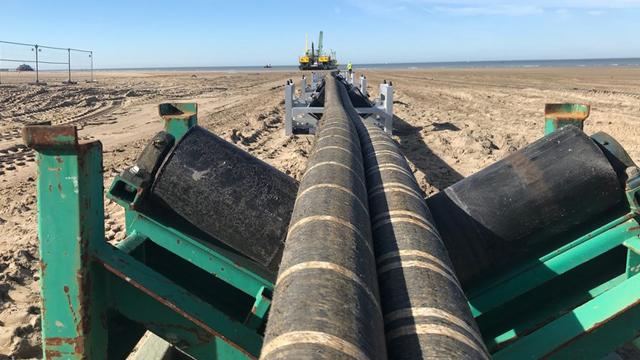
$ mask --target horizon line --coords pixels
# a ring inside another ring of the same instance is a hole
[[[477,63],[489,63],[512,62],[535,62],[558,61],[584,61],[607,60],[639,60],[640,56],[636,57],[612,57],[576,58],[531,59],[518,59],[496,60],[464,60],[442,61],[431,61],[391,62],[372,62],[352,63],[355,65],[400,65],[423,64],[454,64]],[[168,66],[161,66],[157,65],[151,66],[114,67],[94,68],[94,70],[127,70],[150,69],[163,69],[216,68],[264,68],[265,64],[257,64],[255,65],[190,65]],[[294,67],[299,66],[296,64],[267,64],[273,67]]]

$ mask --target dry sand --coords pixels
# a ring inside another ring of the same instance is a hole
[[[314,138],[306,136],[288,138],[283,136],[283,84],[287,78],[299,78],[300,73],[266,72],[259,73],[121,72],[97,72],[98,84],[61,85],[51,82],[46,87],[15,83],[0,85],[0,231],[3,235],[0,239],[0,358],[25,358],[40,357],[40,319],[35,182],[36,171],[33,152],[22,145],[20,129],[25,124],[51,120],[54,124],[75,124],[81,128],[80,135],[85,139],[98,139],[104,143],[105,185],[133,161],[148,139],[161,128],[156,105],[169,101],[194,101],[198,103],[200,124],[292,176],[299,178],[303,172]],[[548,102],[583,102],[592,104],[592,114],[586,125],[586,132],[605,131],[616,138],[636,161],[640,160],[640,138],[636,130],[640,125],[640,68],[575,68],[571,69],[487,69],[380,71],[366,71],[372,95],[377,95],[377,84],[384,79],[393,81],[395,92],[395,137],[410,162],[425,193],[432,194],[535,140],[542,135],[544,104]],[[122,210],[107,200],[105,231],[109,240],[116,241],[124,237]]]

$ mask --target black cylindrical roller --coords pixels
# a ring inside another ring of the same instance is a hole
[[[353,111],[351,116],[356,125],[362,145],[373,237],[389,359],[487,359],[488,355],[463,291],[458,281],[446,249],[434,224],[421,191],[404,157],[391,137],[372,122],[366,121]]]
[[[196,126],[189,130],[170,152],[158,172],[151,191],[151,197],[173,210],[199,229],[232,248],[275,272],[277,270],[297,190],[297,182],[290,177],[201,127]]]
[[[524,258],[538,255],[551,246],[557,248],[567,236],[560,236],[582,224],[605,220],[599,215],[624,205],[624,192],[614,169],[603,152],[595,142],[575,126],[567,126],[539,140],[480,171],[458,182],[432,197],[427,201],[463,286]]]
[[[360,146],[357,134],[343,107],[335,79],[328,75],[325,85],[325,110],[318,127],[315,146],[310,156],[307,169],[302,179],[292,217],[286,244],[274,292],[261,359],[385,359],[386,355],[374,257],[371,238],[367,199]]]

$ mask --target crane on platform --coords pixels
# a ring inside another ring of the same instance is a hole
[[[323,31],[320,31],[316,50],[314,47],[314,43],[312,41],[310,50],[308,46],[308,36],[305,34],[305,54],[299,57],[299,70],[332,70],[337,68],[337,61],[335,51],[324,52],[323,47]]]

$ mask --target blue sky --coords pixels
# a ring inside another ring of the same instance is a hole
[[[91,49],[95,52],[96,67],[201,66],[281,64],[294,64],[304,47],[305,32],[315,39],[319,30],[325,30],[325,47],[336,49],[340,62],[369,63],[447,61],[621,57],[640,57],[640,0],[531,0],[525,1],[483,0],[422,0],[228,1],[183,0],[179,1],[114,0],[108,1],[77,0],[61,1],[31,0],[2,0],[0,7],[0,40],[12,41]],[[4,47],[4,56],[13,51]]]

